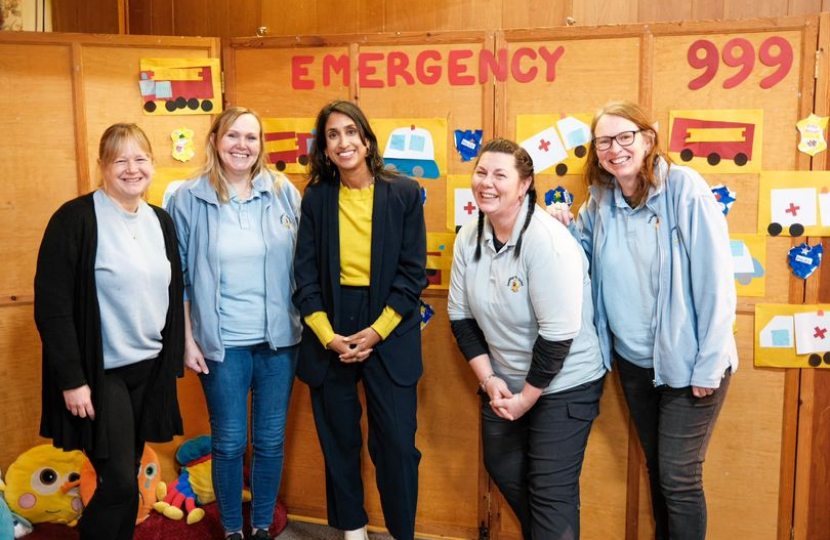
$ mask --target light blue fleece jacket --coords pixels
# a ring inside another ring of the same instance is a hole
[[[193,336],[205,358],[216,361],[224,361],[225,347],[221,339],[222,322],[219,309],[220,293],[220,268],[217,244],[220,222],[220,202],[206,175],[182,184],[169,200],[167,210],[175,222],[182,262],[185,289],[184,300],[190,301],[191,319]],[[260,192],[262,213],[261,227],[265,246],[265,290],[266,340],[272,349],[296,345],[300,341],[301,331],[299,315],[291,300],[294,289],[293,258],[300,213],[300,194],[288,179],[283,177],[278,186],[270,173],[254,178],[253,189]]]
[[[661,159],[656,165],[655,172],[661,180],[659,186],[651,189],[645,206],[658,216],[658,280],[654,354],[655,384],[680,388],[690,386],[718,388],[725,370],[737,370],[738,360],[733,331],[736,301],[732,259],[726,221],[708,185],[698,173],[688,167],[668,164]],[[608,321],[608,303],[620,301],[613,296],[601,294],[603,273],[615,271],[613,267],[604,264],[603,253],[613,212],[619,211],[614,202],[614,190],[599,186],[591,186],[589,199],[582,207],[572,230],[590,258],[597,331],[605,364],[610,370],[613,344]]]

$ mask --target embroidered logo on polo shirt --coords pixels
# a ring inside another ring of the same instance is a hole
[[[514,276],[508,279],[507,285],[513,293],[517,293],[524,284],[522,280],[518,276]]]

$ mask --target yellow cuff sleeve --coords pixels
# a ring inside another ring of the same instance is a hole
[[[312,330],[324,348],[334,339],[335,334],[326,313],[323,311],[318,311],[306,316],[304,319],[306,323]]]
[[[381,337],[384,341],[388,336],[397,326],[401,322],[402,317],[390,307],[386,306],[381,314],[375,322],[371,326]]]

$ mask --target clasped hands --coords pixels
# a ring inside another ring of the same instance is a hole
[[[376,344],[381,340],[381,336],[371,327],[368,327],[350,336],[344,336],[337,334],[327,345],[327,349],[331,350],[337,353],[341,362],[346,363],[353,363],[365,361],[373,351]]]
[[[512,393],[507,386],[506,382],[497,376],[490,379],[486,384],[484,388],[490,398],[490,406],[497,416],[510,421],[514,421],[522,417],[536,402],[541,394],[541,390],[528,385],[520,392]]]

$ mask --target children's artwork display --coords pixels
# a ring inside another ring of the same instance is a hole
[[[200,58],[196,59],[176,58],[140,59],[139,85],[145,115],[184,115],[217,114],[222,111],[222,100],[220,78],[220,60],[216,58]]]
[[[438,289],[448,289],[449,285],[453,259],[454,244],[456,235],[453,233],[431,233],[427,232],[427,258],[426,265],[429,288]]]
[[[430,118],[372,119],[372,126],[381,149],[385,167],[419,180],[437,179],[447,173],[447,119]]]
[[[830,304],[799,305],[783,304],[756,304],[755,309],[755,365],[769,367],[801,368],[814,367],[830,368]]]
[[[583,113],[570,115],[517,115],[516,120],[516,138],[533,159],[535,173],[539,174],[549,170],[559,176],[568,174],[577,175],[582,173],[586,159],[588,146],[591,142],[590,124],[592,120],[592,114]]]
[[[281,172],[297,174],[304,174],[308,172],[309,158],[314,141],[314,132],[315,118],[262,118],[266,151],[269,163]]]
[[[762,172],[760,176],[758,214],[758,231],[773,236],[830,236],[830,171],[776,171],[774,172]]]
[[[165,207],[170,197],[181,184],[188,180],[196,177],[201,169],[192,167],[171,167],[169,168],[157,168],[153,176],[153,181],[148,189],[146,196],[148,202],[156,206]]]
[[[669,116],[668,154],[671,158],[681,164],[687,164],[701,173],[760,173],[762,161],[763,109],[749,110],[671,110]]]
[[[730,234],[730,239],[737,296],[760,297],[765,296],[766,266],[766,236],[758,234]]]
[[[471,188],[471,179],[469,175],[448,175],[447,180],[447,230],[455,232],[462,226],[468,222],[477,219],[478,211],[478,207]]]
[[[820,117],[812,113],[807,117],[797,122],[796,125],[800,135],[800,140],[797,147],[799,151],[808,155],[813,156],[827,149],[827,142],[824,133],[830,118],[826,117]]]

